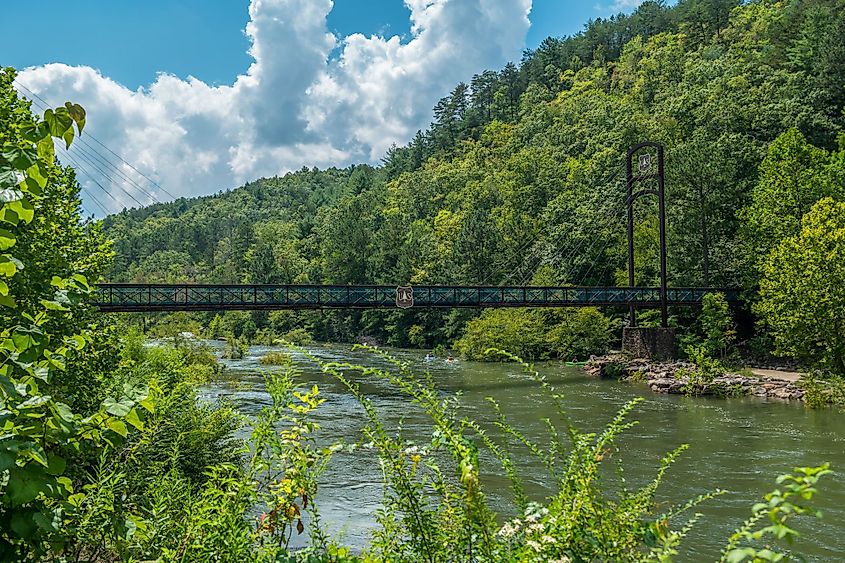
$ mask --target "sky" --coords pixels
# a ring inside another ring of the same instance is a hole
[[[378,163],[392,143],[402,145],[431,121],[433,105],[458,83],[485,69],[499,69],[509,61],[518,62],[525,48],[534,48],[547,36],[566,36],[580,31],[588,20],[634,9],[639,0],[200,0],[75,0],[41,0],[4,5],[4,20],[30,25],[5,25],[0,38],[0,65],[19,68],[18,91],[39,104],[59,105],[70,99],[87,109],[89,138],[71,148],[63,160],[80,168],[84,209],[97,215],[156,200],[213,193],[264,176],[270,176],[309,166],[343,166],[359,162]],[[33,24],[45,39],[32,40]]]

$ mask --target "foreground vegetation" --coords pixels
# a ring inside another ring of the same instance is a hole
[[[4,248],[18,254],[2,254],[3,327],[0,369],[0,561],[264,561],[423,560],[510,561],[595,559],[668,560],[689,528],[674,520],[713,495],[705,495],[673,510],[658,512],[654,499],[658,484],[683,447],[665,456],[654,480],[641,489],[609,488],[599,468],[618,435],[633,425],[625,420],[635,403],[628,404],[600,435],[582,434],[569,425],[560,406],[556,421],[548,421],[552,440],[547,450],[533,443],[509,425],[497,404],[499,438],[485,433],[475,421],[457,416],[457,398],[441,399],[436,389],[395,361],[390,371],[327,362],[320,364],[353,394],[368,414],[361,445],[374,447],[384,472],[384,504],[371,545],[360,555],[334,544],[321,528],[316,501],[319,476],[333,457],[356,444],[321,445],[312,415],[322,401],[317,387],[301,389],[296,368],[282,355],[272,359],[284,368],[265,377],[272,404],[247,421],[224,404],[206,405],[198,401],[196,386],[216,374],[216,357],[185,339],[174,348],[147,348],[139,334],[117,338],[114,324],[95,318],[81,302],[89,289],[83,270],[94,277],[109,253],[96,227],[77,218],[78,188],[70,173],[55,166],[52,153],[54,135],[70,142],[84,128],[85,112],[71,103],[36,120],[12,94],[3,107],[4,152],[0,177],[5,183],[2,208]],[[770,538],[794,538],[793,518],[810,513],[816,482],[828,468],[801,468],[781,478],[782,487],[770,494],[728,541],[722,558],[733,561],[780,558],[768,545]],[[349,374],[362,371],[385,379],[430,417],[432,441],[420,450],[383,425],[370,400],[361,393]],[[512,482],[514,508],[522,517],[502,524],[485,500],[479,453],[482,447],[493,453]],[[529,502],[508,450],[512,437],[542,462],[558,491],[539,504]],[[307,522],[310,546],[293,554],[288,550],[292,534],[305,532]],[[67,245],[40,246],[52,233],[68,229]],[[51,218],[51,209],[69,208],[70,225]],[[252,430],[248,441],[234,440],[234,431],[246,422]],[[537,380],[560,405],[556,390]]]
[[[781,3],[687,0],[671,8],[649,1],[632,16],[593,23],[576,39],[547,41],[519,65],[477,76],[438,104],[435,123],[408,146],[391,151],[383,166],[299,173],[259,181],[227,194],[125,212],[104,222],[117,256],[99,224],[79,218],[79,188],[72,170],[56,165],[53,141],[70,143],[85,130],[86,112],[72,102],[36,117],[12,89],[13,70],[0,75],[0,561],[250,561],[331,560],[395,561],[670,560],[697,517],[689,512],[719,491],[667,511],[655,503],[658,486],[684,446],[667,454],[650,483],[637,490],[610,479],[602,469],[635,404],[629,404],[600,434],[585,434],[570,426],[562,409],[549,422],[549,446],[533,443],[507,422],[505,406],[494,405],[496,436],[459,414],[457,398],[442,398],[431,385],[394,361],[390,370],[317,362],[356,398],[368,416],[360,444],[327,444],[312,417],[322,401],[317,387],[306,387],[286,355],[266,359],[280,368],[264,381],[273,403],[248,420],[226,405],[198,402],[197,385],[215,375],[216,358],[186,341],[173,348],[154,348],[83,306],[90,285],[111,270],[137,281],[246,281],[564,283],[610,284],[625,277],[623,244],[616,211],[618,155],[643,136],[663,141],[670,150],[672,284],[743,285],[760,320],[759,348],[792,355],[817,370],[818,396],[834,399],[845,364],[841,330],[845,153],[843,137],[843,3],[832,0]],[[228,314],[217,317],[165,316],[160,324],[196,323],[197,331],[230,338],[227,349],[234,357],[256,338],[347,340],[367,333],[392,344],[426,346],[454,343],[466,356],[517,359],[489,348],[502,346],[532,357],[579,357],[606,346],[619,318],[587,308],[577,312],[514,311],[513,315],[417,312]],[[355,555],[326,535],[319,520],[319,476],[333,458],[354,447],[373,447],[384,473],[384,502],[370,546]],[[725,543],[724,561],[780,560],[779,540],[796,540],[795,519],[818,514],[810,506],[818,479],[830,472],[823,466],[794,469]],[[395,428],[387,428],[351,376],[362,372],[384,379],[429,417],[432,440],[422,447],[409,445]],[[675,315],[701,365],[731,361],[737,337],[725,302],[712,295],[698,320]],[[511,481],[514,520],[494,513],[487,501],[479,463],[486,449]],[[545,499],[528,499],[509,448],[524,447],[540,461],[556,491]],[[636,248],[639,283],[655,282],[654,215],[644,208]],[[308,529],[309,548],[291,554],[290,538]],[[246,442],[233,437],[247,423],[252,430]],[[557,391],[538,379],[556,401]]]

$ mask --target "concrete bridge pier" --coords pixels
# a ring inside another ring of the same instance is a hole
[[[624,353],[636,358],[660,360],[669,360],[677,357],[677,350],[674,328],[654,327],[628,326],[623,328],[622,349]]]

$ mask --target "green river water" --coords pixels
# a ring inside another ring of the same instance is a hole
[[[578,368],[549,363],[536,368],[563,393],[570,418],[581,430],[599,431],[623,404],[635,397],[645,398],[632,417],[641,422],[620,441],[616,458],[622,461],[629,486],[641,485],[654,476],[662,454],[685,442],[691,446],[667,474],[656,499],[669,505],[721,487],[730,492],[699,507],[704,516],[684,543],[679,561],[714,561],[729,534],[749,515],[752,504],[773,487],[776,476],[794,467],[830,461],[836,473],[822,481],[817,506],[825,512],[822,520],[806,519],[798,525],[802,535],[795,549],[813,561],[845,561],[845,489],[841,475],[845,472],[845,414],[833,409],[813,411],[798,405],[753,398],[719,399],[656,395],[643,386],[589,378]],[[554,417],[553,407],[541,388],[516,365],[463,362],[425,361],[420,351],[392,350],[395,355],[423,372],[428,371],[443,394],[462,393],[463,413],[479,421],[493,419],[486,396],[497,398],[514,426],[541,444],[548,442],[543,417]],[[325,526],[342,544],[360,548],[366,544],[382,494],[379,465],[372,451],[363,449],[335,455],[324,477],[316,500]],[[326,441],[358,442],[364,420],[363,409],[340,384],[313,365],[303,362],[303,385],[317,383],[325,400],[316,417]],[[268,368],[257,362],[272,347],[253,346],[243,360],[223,360],[227,376],[203,389],[207,400],[226,399],[247,415],[270,403],[259,372]],[[424,444],[430,436],[430,427],[404,396],[380,380],[357,376],[357,380],[393,429],[401,419],[407,437]],[[502,515],[512,515],[508,485],[501,470],[490,457],[482,459],[482,473],[492,506]],[[513,449],[514,458],[531,496],[540,501],[550,490],[540,464],[523,450]],[[376,365],[383,363],[366,351],[352,351],[349,345],[310,346],[309,352],[322,359]]]

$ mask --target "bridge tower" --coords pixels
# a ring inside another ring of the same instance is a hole
[[[623,330],[623,350],[638,357],[653,358],[669,358],[675,356],[676,352],[674,329],[668,326],[668,292],[667,269],[664,152],[664,145],[646,140],[629,149],[626,158],[626,193],[629,289],[635,289],[634,238],[634,204],[639,198],[649,195],[657,196],[658,201],[660,274],[660,293],[661,327],[641,327],[637,326],[636,309],[634,304],[629,305],[629,323]],[[635,185],[649,181],[656,181],[656,189],[647,187],[635,192]],[[636,157],[636,173],[633,165]]]

